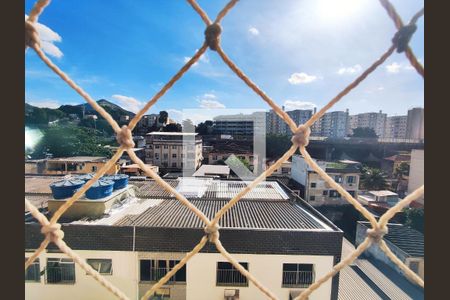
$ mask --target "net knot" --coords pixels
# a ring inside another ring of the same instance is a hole
[[[128,126],[124,125],[123,125],[120,132],[116,134],[116,139],[119,144],[127,149],[132,148],[136,145],[135,144],[132,137],[132,133]]]
[[[300,146],[304,146],[305,147],[308,145],[309,141],[309,137],[311,132],[310,128],[302,124],[302,125],[299,126],[296,132],[291,139],[292,143],[300,147]]]
[[[220,25],[217,23],[213,23],[206,28],[205,33],[205,39],[206,43],[210,49],[216,51],[219,46],[220,39],[220,35],[222,30]]]
[[[34,45],[40,45],[40,42],[39,35],[35,27],[34,23],[31,22],[27,20],[25,20],[25,46],[32,47],[34,47]]]
[[[219,226],[216,224],[212,225],[209,225],[204,228],[204,230],[208,237],[208,240],[213,243],[219,239]]]
[[[61,224],[57,223],[53,224],[49,224],[42,226],[41,231],[41,233],[49,237],[49,239],[51,242],[55,242],[60,239],[63,239],[64,235],[64,233],[61,229]]]
[[[412,36],[417,29],[417,26],[414,24],[410,24],[404,26],[397,31],[392,40],[393,44],[396,46],[398,54],[403,52],[408,48],[408,44]]]
[[[388,233],[388,228],[385,226],[381,227],[378,227],[367,230],[368,237],[372,239],[373,241],[377,243],[381,241],[384,235]]]

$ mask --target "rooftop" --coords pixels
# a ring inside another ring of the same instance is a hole
[[[409,227],[401,224],[387,223],[388,230],[388,234],[384,235],[384,239],[396,246],[404,252],[409,255],[413,257],[424,257],[424,235],[420,232]],[[369,222],[363,221],[359,221],[358,223],[368,228],[370,228]]]
[[[49,162],[97,162],[106,161],[107,159],[107,157],[95,156],[77,156],[73,157],[69,157],[55,158],[48,159]]]
[[[398,194],[394,192],[387,190],[383,190],[379,191],[369,191],[369,193],[375,196],[381,197],[386,196],[398,196]]]
[[[225,175],[229,175],[230,173],[230,167],[225,165],[203,165],[193,174],[194,178],[196,176],[205,176],[205,174],[212,175],[210,174]]]
[[[147,135],[164,136],[194,136],[198,135],[198,133],[186,132],[151,132],[146,134]]]

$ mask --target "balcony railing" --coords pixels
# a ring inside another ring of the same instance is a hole
[[[73,266],[61,267],[47,267],[46,272],[46,282],[50,284],[74,284],[75,282],[75,273],[74,264]]]
[[[283,271],[283,275],[282,286],[285,287],[294,287],[305,288],[311,285],[314,281],[314,272],[312,271]]]
[[[162,278],[169,272],[167,269],[168,268],[152,268],[150,271],[150,277],[149,281],[156,282],[160,280]],[[167,282],[168,284],[171,283],[175,282],[175,278],[173,275]]]
[[[242,275],[239,271],[230,269],[218,269],[217,272],[217,276],[216,285],[219,286],[248,286],[248,281],[246,277]]]

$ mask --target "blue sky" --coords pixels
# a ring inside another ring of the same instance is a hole
[[[241,0],[223,20],[222,46],[230,58],[279,105],[285,105],[287,109],[321,107],[354,79],[364,69],[388,49],[396,28],[377,0],[291,0],[275,1]],[[95,99],[104,98],[133,111],[144,105],[182,66],[203,43],[205,24],[186,1],[141,0],[85,1],[53,0],[39,19],[42,40],[49,56],[60,68],[66,72]],[[267,105],[236,76],[226,66],[215,52],[208,50],[206,54],[148,113],[155,113],[166,109],[175,119],[183,109],[211,108],[218,112],[220,108],[237,109],[270,109]],[[404,54],[394,53],[389,60],[331,110],[349,109],[351,114],[382,110],[390,115],[404,115],[410,107],[424,106],[423,80],[409,65]],[[25,53],[25,101],[38,106],[57,107],[62,104],[77,104],[85,101],[48,69],[31,49]],[[423,5],[423,1],[409,0],[391,0],[406,23]],[[424,63],[424,17],[418,21],[418,29],[410,44],[417,57]],[[204,0],[198,2],[213,20],[227,1],[208,1]],[[25,14],[29,13],[35,1],[25,1]]]

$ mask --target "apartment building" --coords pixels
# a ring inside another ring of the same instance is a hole
[[[332,138],[343,138],[347,135],[349,124],[349,115],[348,110],[344,111],[337,111],[325,113],[312,127],[312,136],[320,136]]]
[[[408,109],[407,121],[406,138],[409,139],[416,139],[423,140],[424,138],[424,108],[416,107],[418,108],[413,108],[409,110]]]
[[[214,132],[218,134],[236,136],[253,136],[257,132],[265,132],[266,128],[266,117],[265,112],[255,112],[251,114],[223,115],[215,117],[213,120],[214,124]]]
[[[313,206],[328,205],[337,205],[348,204],[348,202],[335,190],[327,183],[309,166],[301,155],[294,155],[292,158],[292,167],[291,171],[293,179],[301,185],[300,195]],[[330,176],[354,197],[358,196],[358,189],[360,176],[359,163],[357,162],[346,160],[342,160],[334,162],[330,162],[315,160],[318,165]]]
[[[358,127],[369,128],[374,130],[378,137],[383,138],[385,137],[385,132],[387,115],[380,110],[377,114],[376,112],[363,113],[351,116],[350,119],[349,133],[352,134],[352,130]]]
[[[407,116],[391,116],[386,118],[386,121],[385,138],[396,139],[405,139],[406,137],[407,125]]]
[[[271,109],[267,114],[266,123],[267,133],[272,134],[280,134],[293,135],[289,127],[286,122],[282,119]],[[312,110],[307,110],[295,109],[297,110],[288,111],[286,112],[293,121],[298,125],[306,123],[311,117],[313,112]]]
[[[334,265],[340,261],[342,246],[342,231],[284,186],[273,180],[261,183],[239,201],[220,221],[220,239],[224,247],[251,273],[280,299],[295,298],[306,288],[330,271]],[[204,236],[204,224],[185,206],[153,181],[147,181],[139,187],[135,199],[129,199],[108,214],[95,219],[80,218],[63,223],[64,239],[70,247],[131,299],[138,299],[181,260]],[[235,269],[217,250],[214,244],[209,243],[195,256],[149,299],[219,300],[231,295],[236,299],[260,299],[265,297],[258,289]],[[25,273],[25,289],[26,299],[53,299],[62,295],[67,299],[110,299],[112,295],[69,258],[56,250],[51,243]],[[210,218],[227,202],[249,183],[249,182],[192,178],[179,178],[168,182]],[[43,238],[39,225],[35,220],[25,224],[25,260],[39,246]],[[314,300],[338,299],[339,274],[330,280],[321,285],[308,299]]]
[[[202,158],[202,138],[195,133],[177,132],[152,132],[146,134],[146,147],[145,151],[146,155],[145,163],[157,166],[161,169],[167,169],[180,170],[184,168],[195,170],[201,165]]]

